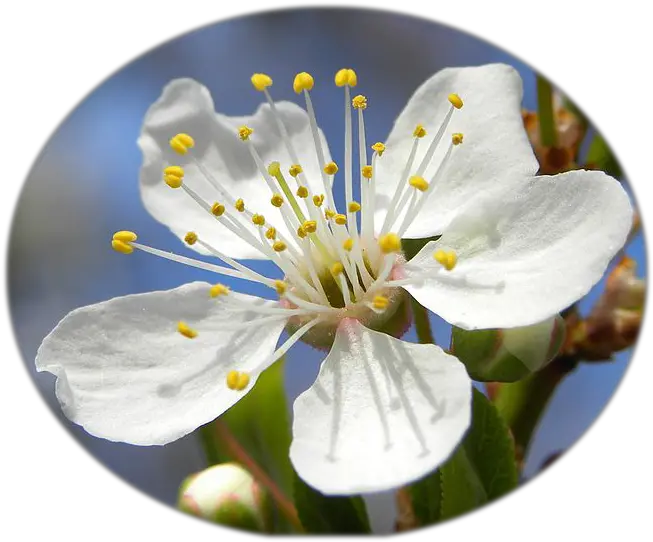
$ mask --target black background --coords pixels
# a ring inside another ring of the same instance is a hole
[[[180,4],[166,8],[163,3],[143,14],[113,5],[73,10],[69,4],[50,14],[38,9],[4,18],[2,44],[2,191],[7,202],[3,216],[2,237],[9,229],[12,204],[34,158],[55,127],[88,91],[132,57],[164,40],[217,17],[187,15]],[[425,7],[396,6],[401,10],[429,15],[487,38],[521,56],[564,87],[608,136],[638,193],[645,225],[649,214],[646,185],[652,182],[649,163],[653,148],[651,94],[647,80],[651,74],[649,17],[622,3],[624,10],[594,6],[574,13],[569,4],[527,2],[516,9],[477,14],[471,6],[465,6],[465,16],[437,14]],[[186,519],[155,504],[118,481],[83,453],[56,423],[27,380],[7,329],[0,384],[2,413],[0,461],[3,527],[7,532],[79,539],[83,537],[140,536],[173,538],[190,535],[198,539],[231,535]],[[622,387],[591,433],[548,473],[504,501],[463,520],[419,535],[426,537],[475,536],[506,539],[606,535],[616,534],[626,538],[650,526],[650,463],[653,459],[645,440],[651,425],[644,370],[649,363],[645,328],[641,345]],[[249,11],[251,7],[227,8],[223,15]]]

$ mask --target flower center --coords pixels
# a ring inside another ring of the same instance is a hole
[[[406,295],[400,286],[403,279],[402,268],[405,262],[401,250],[401,237],[420,212],[445,169],[454,146],[462,144],[463,134],[454,134],[434,176],[428,182],[424,177],[455,111],[464,105],[456,93],[449,96],[450,107],[419,163],[415,161],[419,143],[427,134],[426,128],[418,124],[413,133],[413,144],[401,178],[397,184],[382,225],[375,229],[375,186],[376,164],[386,150],[384,143],[371,144],[372,158],[368,160],[364,114],[369,102],[364,95],[351,96],[351,89],[357,86],[357,75],[352,69],[342,69],[335,76],[335,84],[344,90],[344,176],[345,209],[337,209],[332,188],[334,179],[340,168],[334,161],[327,162],[310,93],[314,85],[313,77],[304,71],[295,77],[292,88],[305,99],[312,141],[320,171],[320,183],[309,181],[281,116],[268,90],[273,80],[265,74],[254,74],[251,79],[254,88],[264,94],[282,142],[293,164],[285,171],[277,161],[265,164],[251,138],[257,136],[251,127],[242,125],[235,134],[247,148],[262,180],[268,186],[275,223],[266,218],[266,209],[249,209],[246,198],[234,197],[192,152],[196,142],[190,134],[178,133],[168,141],[171,149],[193,166],[199,178],[187,179],[184,165],[170,164],[163,170],[163,180],[171,188],[182,192],[226,229],[276,264],[284,276],[283,280],[275,280],[252,270],[205,241],[202,232],[188,232],[184,240],[189,245],[197,245],[230,267],[217,265],[165,252],[136,242],[137,236],[132,232],[116,232],[111,243],[116,251],[129,254],[135,249],[219,274],[261,283],[275,290],[280,302],[256,307],[257,318],[240,326],[255,326],[269,320],[286,319],[291,338],[274,353],[280,355],[299,338],[320,347],[329,347],[341,318],[355,318],[368,327],[400,336],[409,324]],[[252,305],[220,283],[206,292],[228,311],[252,311]],[[433,255],[443,269],[452,270],[457,261],[455,253],[440,251]],[[216,201],[204,200],[194,188],[195,183],[210,183]],[[354,110],[358,127],[358,173],[353,169],[354,141],[352,127]],[[180,321],[177,332],[190,339],[196,338],[199,332]],[[228,387],[235,389],[248,386],[243,376],[233,374]],[[354,176],[360,183],[360,202],[353,199]]]

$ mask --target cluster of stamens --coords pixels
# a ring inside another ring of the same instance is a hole
[[[413,133],[413,146],[382,225],[374,224],[376,163],[387,148],[380,141],[371,146],[372,156],[369,162],[363,113],[368,107],[368,99],[360,94],[351,99],[351,89],[357,86],[357,75],[352,69],[341,69],[335,76],[335,84],[345,90],[345,125],[344,174],[346,208],[342,213],[337,209],[332,189],[333,180],[340,168],[334,161],[326,162],[310,93],[314,85],[314,78],[305,71],[296,75],[292,88],[304,97],[321,177],[321,192],[314,193],[287,131],[268,90],[273,81],[267,74],[254,74],[251,79],[253,87],[264,94],[275,120],[279,134],[292,162],[287,172],[290,182],[278,162],[264,163],[252,141],[256,134],[250,126],[241,126],[235,135],[246,145],[262,179],[270,190],[270,206],[275,209],[274,216],[283,221],[285,228],[271,222],[262,209],[250,210],[244,198],[234,198],[192,152],[195,142],[191,134],[178,133],[168,141],[171,149],[195,165],[200,174],[187,183],[185,167],[175,164],[165,166],[162,179],[170,188],[182,191],[220,224],[274,262],[285,276],[283,280],[269,278],[245,266],[204,241],[200,232],[188,232],[184,240],[189,245],[197,244],[229,267],[180,256],[138,243],[136,233],[125,231],[115,233],[111,244],[116,251],[129,255],[135,249],[223,275],[264,284],[274,290],[281,300],[278,304],[254,308],[222,284],[215,284],[207,293],[230,312],[257,311],[260,317],[251,322],[233,323],[233,330],[285,318],[295,333],[272,355],[277,359],[295,342],[319,326],[334,328],[343,317],[356,318],[365,322],[396,309],[398,288],[403,278],[398,271],[404,262],[401,252],[401,237],[421,210],[444,171],[453,147],[462,143],[464,135],[455,132],[434,176],[428,181],[424,175],[455,111],[464,105],[456,93],[449,96],[450,107],[420,163],[414,163],[420,141],[427,136],[426,127],[418,124]],[[360,202],[353,199],[354,183],[352,109],[357,113]],[[227,388],[239,391],[245,389],[251,380],[247,373],[232,370],[226,377]],[[457,264],[457,253],[440,249],[432,255],[444,271],[451,271]],[[209,182],[217,199],[207,202],[193,189],[194,183]],[[199,332],[179,321],[177,330],[184,338],[195,339]]]

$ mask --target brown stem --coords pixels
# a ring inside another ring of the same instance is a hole
[[[299,519],[298,513],[293,503],[287,498],[276,484],[267,474],[249,455],[246,451],[233,436],[226,425],[219,419],[213,422],[216,434],[227,448],[232,456],[248,470],[253,477],[257,480],[267,489],[277,505],[280,511],[289,521],[298,532],[304,532],[304,528]]]

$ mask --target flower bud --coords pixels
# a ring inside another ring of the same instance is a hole
[[[205,470],[187,477],[182,483],[179,494],[178,503],[178,508],[186,513],[224,525],[244,530],[264,532],[268,526],[268,518],[267,514],[268,506],[266,493],[248,472],[236,463],[227,463],[213,466]]]
[[[529,326],[505,329],[493,329],[469,331],[454,327],[452,331],[453,352],[465,365],[471,378],[480,381],[513,382],[524,378],[530,374],[541,369],[556,356],[563,344],[565,336],[565,321],[557,315],[540,323]]]

